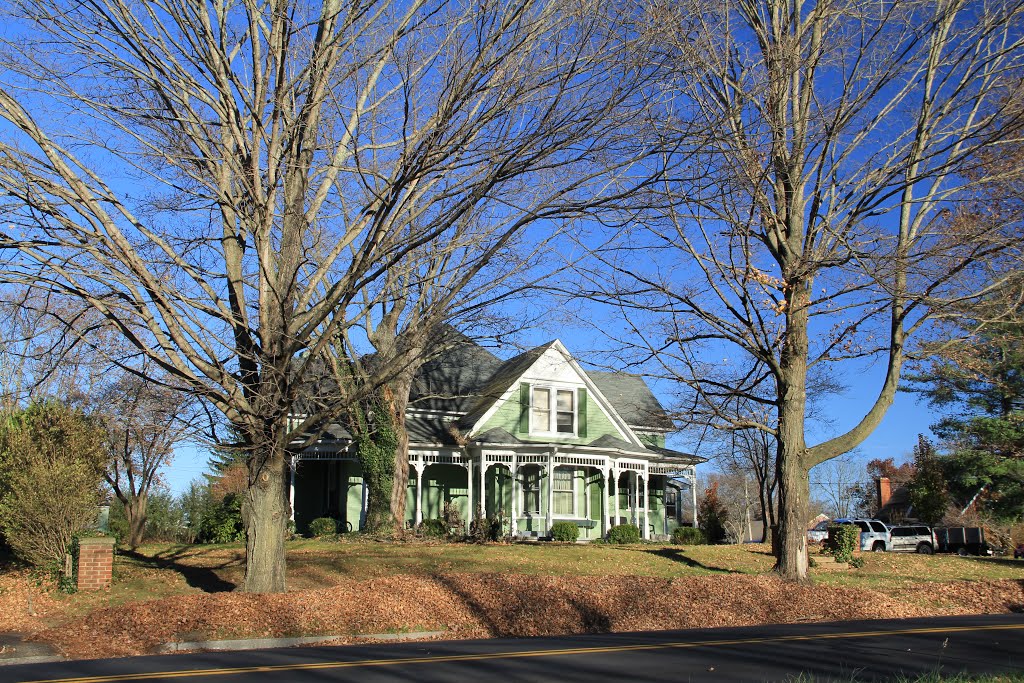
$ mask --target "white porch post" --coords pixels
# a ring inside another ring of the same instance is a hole
[[[664,535],[668,535],[669,531],[669,521],[667,515],[667,502],[668,480],[669,478],[667,474],[663,477],[662,502],[663,532]],[[678,500],[676,504],[678,510]]]
[[[611,526],[617,526],[619,523],[619,512],[618,479],[619,473],[617,468],[613,465],[609,473],[609,479],[611,486],[613,520]]]
[[[690,480],[692,497],[692,510],[693,514],[692,521],[692,525],[695,529],[698,527],[697,514],[697,496],[696,481],[695,468],[691,472]]]
[[[610,468],[601,469],[603,479],[602,486],[601,506],[602,522],[602,536],[606,536],[610,528],[609,521],[609,510]]]
[[[423,498],[422,493],[423,477],[425,466],[419,463],[414,464],[416,472],[416,496],[415,519],[415,527],[419,527],[423,521]]]
[[[511,484],[512,497],[510,515],[510,535],[514,537],[518,536],[518,502],[519,498],[518,491],[518,463],[517,458],[513,455],[513,460],[509,468],[512,479]]]
[[[298,456],[292,455],[290,459],[289,492],[290,519],[294,524],[295,516],[295,487],[296,469],[298,460]]]
[[[649,499],[649,485],[648,476],[646,473],[642,476],[638,476],[638,494],[642,493],[643,499],[643,504],[641,510],[643,524],[641,537],[646,540],[650,540]]]
[[[361,530],[365,529],[367,511],[368,497],[368,488],[366,482],[365,473],[362,473],[361,480],[361,504],[359,525],[359,529]]]
[[[554,462],[555,450],[548,453],[547,472],[547,499],[546,522],[546,533],[550,534],[550,532],[553,522],[552,518],[553,514],[553,482]]]
[[[484,452],[481,449],[480,462],[480,472],[479,476],[480,480],[480,493],[479,491],[481,512],[483,518],[487,518],[486,497],[486,464]]]
[[[472,459],[466,458],[465,465],[467,472],[467,488],[468,510],[466,524],[467,522],[467,527],[465,531],[468,533],[469,529],[469,525],[474,521],[474,514],[473,495],[474,491],[473,484]]]
[[[630,516],[631,523],[639,527],[641,527],[639,515],[639,477],[637,472],[631,470],[630,475],[630,485],[632,494]]]

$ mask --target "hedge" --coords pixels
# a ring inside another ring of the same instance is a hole
[[[555,541],[574,543],[579,539],[579,527],[574,523],[566,521],[560,521],[553,524],[550,531],[551,539]]]

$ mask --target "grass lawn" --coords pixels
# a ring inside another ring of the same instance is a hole
[[[326,588],[347,581],[399,575],[430,575],[450,572],[572,576],[632,575],[665,578],[729,574],[765,574],[771,571],[773,559],[766,545],[684,546],[647,544],[626,546],[537,543],[473,545],[460,543],[442,544],[381,542],[357,537],[344,537],[340,540],[299,540],[287,542],[289,590]],[[135,553],[122,552],[116,560],[114,588],[106,598],[114,602],[197,591],[212,592],[232,590],[242,581],[244,549],[241,545],[205,546],[178,546],[156,545],[142,547]],[[810,571],[815,581],[821,584],[886,590],[929,582],[971,581],[1024,578],[1024,560],[887,553],[865,553],[863,568],[834,573]]]

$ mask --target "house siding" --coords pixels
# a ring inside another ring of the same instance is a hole
[[[490,418],[473,431],[481,433],[500,427],[524,442],[545,443],[555,442],[576,445],[586,445],[605,435],[610,435],[620,438],[624,438],[607,414],[588,391],[585,397],[581,396],[586,402],[586,437],[549,435],[532,435],[520,429],[523,412],[518,384],[516,390],[509,396],[504,399]]]

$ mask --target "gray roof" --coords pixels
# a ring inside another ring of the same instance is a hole
[[[477,400],[468,411],[459,421],[460,426],[471,427],[508,388],[546,351],[555,343],[552,341],[523,353],[502,363],[488,382],[481,388]]]
[[[465,412],[477,402],[484,386],[502,365],[502,361],[485,348],[467,339],[457,343],[451,348],[424,364],[414,380],[410,396],[410,408],[456,412]]]
[[[627,424],[633,427],[648,428],[662,430],[672,430],[675,426],[640,374],[588,371],[589,376]]]

